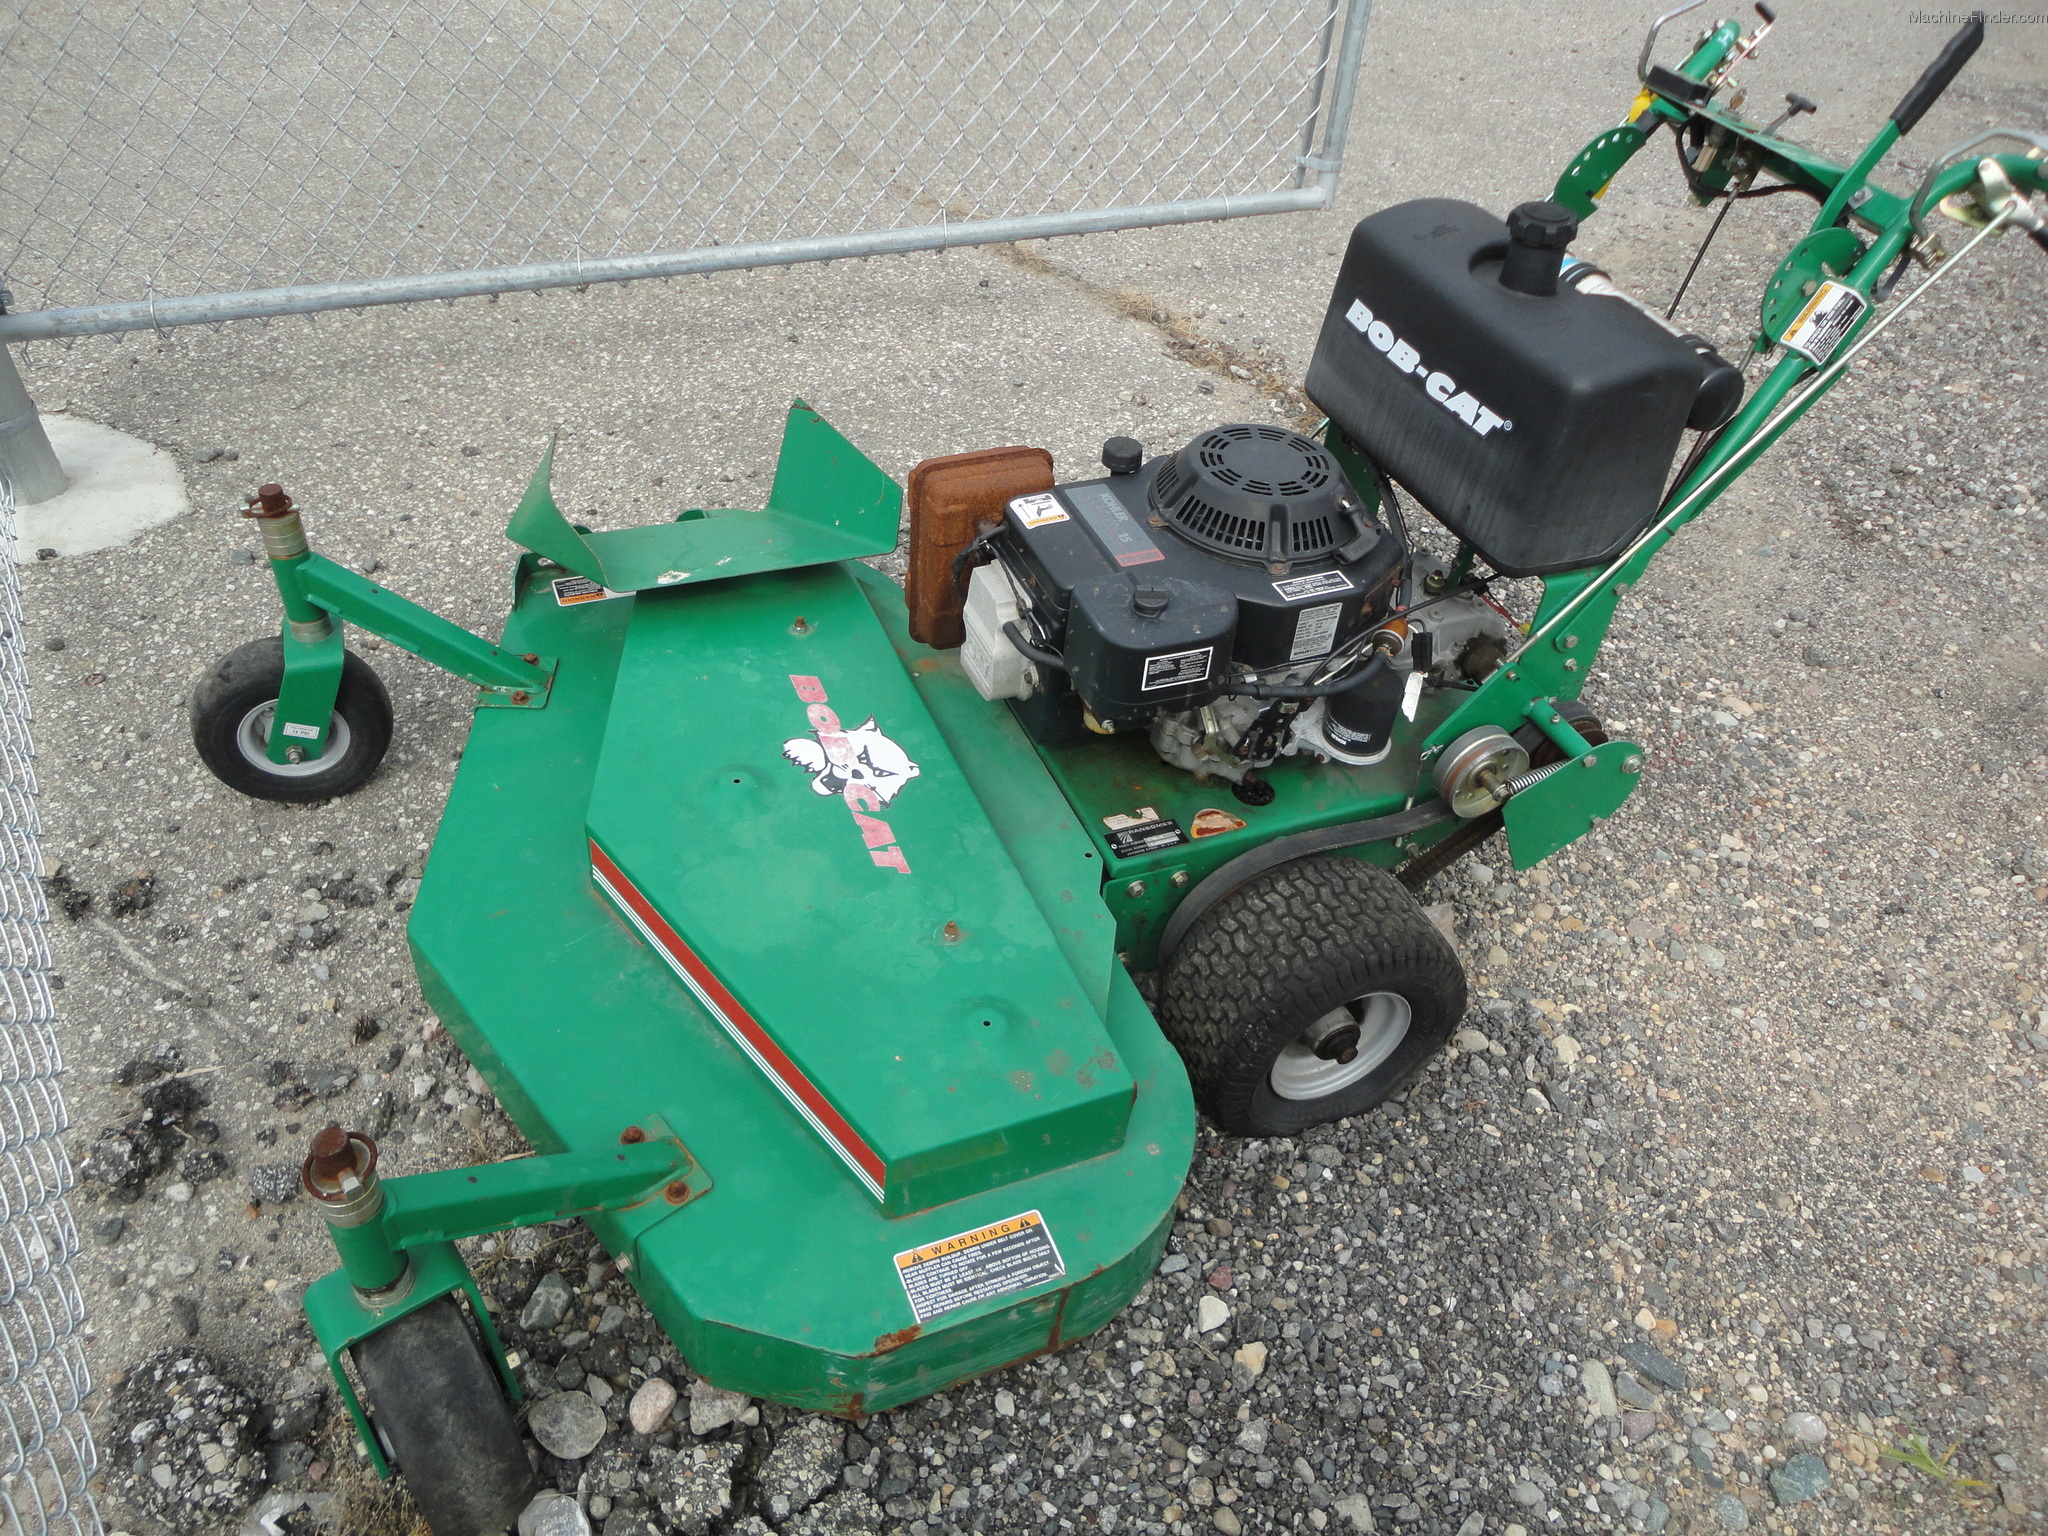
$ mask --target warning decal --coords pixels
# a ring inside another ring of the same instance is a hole
[[[1214,647],[1198,649],[1146,658],[1142,667],[1141,686],[1142,692],[1199,684],[1209,680]]]
[[[1034,528],[1048,524],[1068,521],[1068,515],[1056,497],[1048,493],[1039,493],[1013,499],[1008,506],[1025,528]]]
[[[895,1264],[917,1322],[921,1325],[935,1317],[982,1300],[1015,1292],[1065,1276],[1063,1261],[1039,1211],[1034,1210],[895,1255]]]
[[[614,598],[626,595],[606,588],[581,575],[554,579],[551,584],[558,606],[569,606]]]
[[[1868,303],[1860,293],[1839,283],[1823,282],[1783,336],[1781,344],[1818,365],[1825,364],[1866,308]]]

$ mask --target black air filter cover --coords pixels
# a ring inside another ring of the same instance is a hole
[[[1207,551],[1257,563],[1316,561],[1350,540],[1355,531],[1342,506],[1355,503],[1333,458],[1322,445],[1291,431],[1268,425],[1232,424],[1208,430],[1170,457],[1150,485],[1148,502],[1182,538]]]
[[[1365,219],[1353,232],[1307,377],[1307,391],[1340,430],[1497,569],[1515,577],[1582,568],[1615,553],[1652,520],[1707,365],[1686,344],[1630,305],[1563,287],[1550,296],[1516,292],[1499,281],[1509,239],[1505,222],[1473,204],[1425,199],[1395,206]]]

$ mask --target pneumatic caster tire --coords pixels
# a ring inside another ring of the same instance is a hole
[[[1464,971],[1454,950],[1392,875],[1359,859],[1323,855],[1290,862],[1255,879],[1196,921],[1164,970],[1159,1009],[1160,1025],[1186,1061],[1198,1103],[1225,1132],[1251,1136],[1292,1136],[1317,1125],[1366,1112],[1389,1098],[1443,1047],[1463,1016],[1467,999]]]
[[[363,1382],[372,1426],[433,1536],[506,1536],[537,1490],[535,1477],[498,1377],[454,1297],[446,1295],[368,1336],[352,1348],[355,1367]]]
[[[268,741],[284,674],[283,641],[274,636],[250,642],[228,653],[204,674],[193,694],[189,714],[195,750],[209,771],[227,787],[254,798],[291,803],[314,803],[347,794],[363,786],[381,762],[392,740],[393,714],[388,694],[373,669],[353,652],[346,653],[326,751],[312,763],[274,764],[267,757]]]

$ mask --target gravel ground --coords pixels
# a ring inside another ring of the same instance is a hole
[[[1168,1259],[1128,1313],[1066,1352],[853,1427],[725,1397],[693,1379],[580,1226],[473,1243],[472,1260],[534,1392],[566,1396],[539,1424],[605,1426],[588,1457],[539,1463],[606,1534],[1220,1530],[1956,1532],[2040,1528],[2048,1501],[2048,1093],[2048,752],[2048,456],[2041,254],[2008,240],[1935,294],[1808,423],[1664,556],[1623,608],[1586,698],[1650,753],[1641,791],[1601,833],[1521,877],[1491,847],[1432,888],[1475,977],[1469,1028],[1399,1102],[1291,1144],[1203,1135]],[[394,1171],[454,1165],[522,1145],[422,1004],[403,949],[403,918],[466,727],[465,689],[389,648],[359,644],[391,686],[401,726],[385,771],[351,801],[306,809],[242,802],[203,776],[184,736],[182,698],[203,663],[272,623],[273,600],[233,507],[257,480],[281,479],[306,507],[315,544],[472,626],[495,630],[511,551],[495,536],[548,430],[559,425],[562,505],[626,525],[696,503],[759,503],[781,405],[801,392],[898,476],[921,457],[1004,441],[1042,441],[1073,476],[1112,431],[1165,448],[1212,421],[1288,416],[1342,225],[1303,220],[837,268],[37,349],[25,368],[37,396],[177,452],[197,510],[120,551],[37,566],[26,578],[54,892],[81,1195],[109,1526],[135,1533],[236,1530],[230,1504],[287,1531],[407,1532],[407,1507],[366,1476],[297,1308],[329,1250],[289,1180],[307,1132],[333,1118],[380,1131]],[[1637,18],[1614,5],[1609,30],[1531,40],[1533,77],[1599,80],[1503,151],[1526,181],[1597,127],[1633,53]],[[1588,231],[1582,248],[1646,293],[1668,293],[1701,226],[1653,155]],[[1385,7],[1368,132],[1402,147],[1391,84],[1403,59],[1432,59],[1426,97],[1464,67],[1504,98],[1521,82],[1437,19]],[[1732,221],[1685,314],[1731,345],[1793,214],[1767,204]],[[1923,132],[1933,147],[1986,120],[2042,121],[2039,55],[1994,51]],[[1493,146],[1474,122],[1360,180],[1350,211],[1442,188],[1445,157]],[[1951,1476],[1886,1459],[1921,1435]],[[196,1406],[183,1422],[153,1408],[175,1388]]]

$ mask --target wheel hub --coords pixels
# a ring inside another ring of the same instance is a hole
[[[326,749],[319,758],[308,761],[301,750],[293,749],[293,760],[284,764],[274,763],[268,756],[269,739],[274,725],[276,701],[272,700],[255,706],[244,716],[235,733],[236,744],[245,760],[263,772],[283,777],[302,777],[330,769],[346,755],[351,742],[351,730],[340,712],[331,714]]]
[[[1269,1085],[1278,1097],[1294,1101],[1321,1099],[1351,1086],[1380,1068],[1394,1053],[1409,1031],[1412,1016],[1408,1001],[1396,992],[1373,992],[1338,1006],[1310,1023],[1299,1038],[1285,1046],[1269,1070]]]

